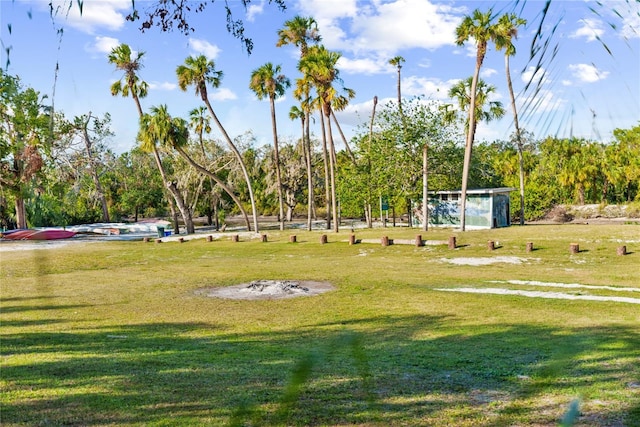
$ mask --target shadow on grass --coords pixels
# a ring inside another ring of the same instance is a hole
[[[594,329],[557,329],[527,325],[468,326],[462,329],[452,319],[433,316],[383,316],[336,323],[325,323],[287,331],[231,335],[215,325],[194,323],[148,324],[64,332],[32,332],[5,334],[2,339],[3,424],[100,425],[104,424],[213,425],[423,425],[444,424],[441,420],[472,420],[472,425],[555,425],[565,408],[543,406],[550,403],[540,396],[550,392],[568,396],[613,388],[626,377],[638,374],[638,366],[632,363],[640,358],[640,338],[636,331],[614,327]],[[598,425],[616,424],[638,425],[640,421],[638,406],[630,408],[613,405],[598,412]],[[20,363],[11,363],[12,358],[20,358]]]

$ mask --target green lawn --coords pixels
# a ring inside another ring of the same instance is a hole
[[[318,426],[547,426],[558,425],[574,401],[580,403],[576,426],[640,426],[640,303],[640,258],[640,225],[537,225],[485,231],[417,230],[394,228],[357,231],[357,239],[413,239],[417,234],[446,244],[417,247],[413,245],[348,244],[349,233],[328,234],[328,244],[320,245],[320,233],[296,232],[298,243],[289,243],[290,232],[268,232],[268,241],[195,240],[157,244],[138,242],[76,243],[55,249],[0,252],[0,410],[2,426],[68,425],[87,426],[122,425],[152,426],[285,425]],[[337,289],[319,296],[267,301],[224,300],[197,295],[196,289],[244,283],[259,279],[319,280],[331,282]],[[627,302],[534,298],[518,295],[451,292],[455,288],[487,289],[494,288],[581,296],[627,297]],[[464,262],[501,256],[504,262],[479,265]],[[450,251],[445,240],[455,234],[459,247]],[[569,254],[569,243],[580,243],[580,253]],[[615,248],[626,244],[629,255],[617,256]],[[487,240],[496,241],[497,250],[488,252]],[[526,252],[526,242],[534,242],[534,252]]]

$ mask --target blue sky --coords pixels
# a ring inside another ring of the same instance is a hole
[[[132,99],[110,96],[109,85],[123,76],[106,61],[110,49],[120,43],[129,44],[133,50],[146,52],[140,75],[151,87],[148,97],[142,100],[144,110],[165,103],[173,115],[188,118],[188,111],[202,104],[192,91],[180,92],[174,70],[190,55],[206,54],[224,74],[221,87],[209,92],[214,109],[232,138],[252,130],[259,144],[271,144],[271,128],[268,101],[258,101],[248,87],[251,72],[268,61],[278,65],[293,82],[299,75],[296,68],[298,53],[295,47],[276,48],[277,32],[287,20],[296,15],[315,17],[325,46],[342,54],[338,67],[345,86],[356,90],[356,97],[338,117],[348,138],[368,122],[374,95],[379,97],[379,105],[396,99],[396,70],[387,61],[398,54],[406,59],[402,69],[402,93],[405,98],[420,96],[448,104],[447,92],[454,83],[472,75],[475,64],[475,48],[472,42],[460,47],[455,45],[455,29],[463,17],[477,8],[501,13],[514,11],[529,22],[520,30],[516,43],[517,53],[510,63],[523,127],[539,138],[551,135],[563,137],[574,136],[609,141],[614,128],[629,128],[640,123],[640,1],[553,1],[542,27],[544,38],[555,29],[535,80],[541,83],[525,88],[540,55],[530,60],[530,48],[539,26],[544,1],[326,0],[288,0],[285,13],[263,0],[254,0],[246,13],[238,0],[229,1],[238,17],[245,19],[246,34],[254,40],[254,51],[249,57],[239,42],[226,32],[222,0],[210,5],[203,13],[189,15],[195,32],[187,36],[176,31],[163,34],[157,27],[140,33],[138,23],[126,22],[125,17],[131,10],[131,0],[84,0],[81,17],[75,0],[69,10],[69,0],[53,0],[54,6],[62,6],[54,18],[50,17],[49,0],[0,0],[2,66],[11,74],[19,76],[24,84],[52,97],[57,63],[59,68],[55,92],[55,106],[68,116],[111,113],[114,136],[109,145],[115,152],[123,152],[135,145],[137,114]],[[482,77],[497,88],[495,99],[510,107],[504,72],[504,55],[491,47],[484,62]],[[279,133],[284,140],[299,137],[299,123],[288,119],[289,108],[297,103],[290,90],[276,105]],[[510,111],[501,121],[479,126],[477,140],[507,139],[513,130]],[[136,0],[136,5],[143,10],[152,5],[150,1]]]

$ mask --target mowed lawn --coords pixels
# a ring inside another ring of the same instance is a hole
[[[138,241],[74,243],[50,249],[10,250],[0,243],[0,397],[2,426],[128,426],[281,426],[555,426],[565,418],[578,426],[640,426],[640,225],[530,225],[505,229],[464,232],[392,228],[356,231],[357,238],[375,242],[349,245],[349,231],[328,234],[328,244],[320,244],[320,234],[297,231],[297,244],[289,241],[292,232],[268,231],[268,242],[248,238],[155,243]],[[336,289],[318,296],[267,300],[230,300],[202,296],[197,289],[246,283],[260,279],[329,281]],[[429,245],[396,244],[385,247],[375,241],[386,235],[397,243],[415,238],[420,233]],[[457,249],[448,249],[448,237],[457,237]],[[570,254],[569,243],[579,243],[580,253]],[[486,241],[495,241],[496,250],[489,252]],[[533,242],[534,250],[527,253],[526,242]],[[615,253],[624,244],[628,255]]]

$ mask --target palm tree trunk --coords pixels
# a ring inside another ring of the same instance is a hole
[[[194,161],[182,147],[176,147],[176,149],[181,156],[193,167],[197,170],[216,182],[232,199],[236,204],[239,208],[245,220],[248,229],[250,230],[251,226],[248,216],[241,202],[232,190],[216,175]],[[216,216],[216,222],[217,220],[217,214]]]
[[[274,158],[276,173],[277,186],[279,206],[279,212],[280,230],[283,231],[285,218],[284,217],[284,207],[282,187],[278,141],[275,108],[275,102],[274,97],[270,97],[270,102],[272,123],[272,127],[274,146]]]
[[[429,218],[428,209],[428,145],[425,143],[423,147],[423,192],[422,196],[423,216],[423,225],[422,230],[427,232],[428,228],[428,222]]]
[[[308,197],[308,208],[307,227],[308,231],[312,230],[313,207],[314,201],[313,176],[312,167],[312,159],[311,146],[309,133],[309,115],[308,111],[305,111],[305,116],[302,123],[302,141],[307,171]]]
[[[332,211],[334,232],[339,233],[339,220],[337,208],[336,176],[335,178],[336,168],[336,157],[335,146],[332,133],[331,116],[330,112],[326,116],[327,124],[328,138],[330,153],[330,175],[331,193]]]
[[[354,155],[350,148],[350,147],[344,134],[338,121],[334,111],[333,112],[333,108],[331,111],[331,117],[332,117],[341,136],[343,142],[345,146],[347,153],[351,160],[354,165],[356,164],[356,160]]]
[[[329,230],[331,229],[331,211],[330,207],[331,203],[330,182],[329,173],[329,165],[326,132],[324,118],[324,113],[321,106],[320,111],[321,124],[323,147],[324,177],[325,196],[326,218],[326,229]]]
[[[508,87],[514,118],[514,123],[516,131],[516,141],[518,150],[519,168],[520,211],[520,225],[524,225],[525,218],[524,217],[525,213],[524,198],[524,175],[523,152],[523,147],[517,111],[510,73],[510,64],[509,55],[505,53],[505,68]]]
[[[252,208],[252,212],[255,232],[259,233],[258,218],[255,200],[250,178],[246,168],[245,163],[238,149],[233,143],[231,139],[216,115],[210,103],[206,97],[204,101],[210,113],[231,149],[234,153],[239,163],[248,187],[249,195]]]
[[[465,231],[466,227],[466,204],[468,184],[468,179],[471,162],[471,158],[476,125],[476,92],[479,73],[483,58],[478,55],[475,73],[473,76],[470,92],[469,119],[467,136],[464,156],[462,180],[460,217],[461,225],[461,231]]]

